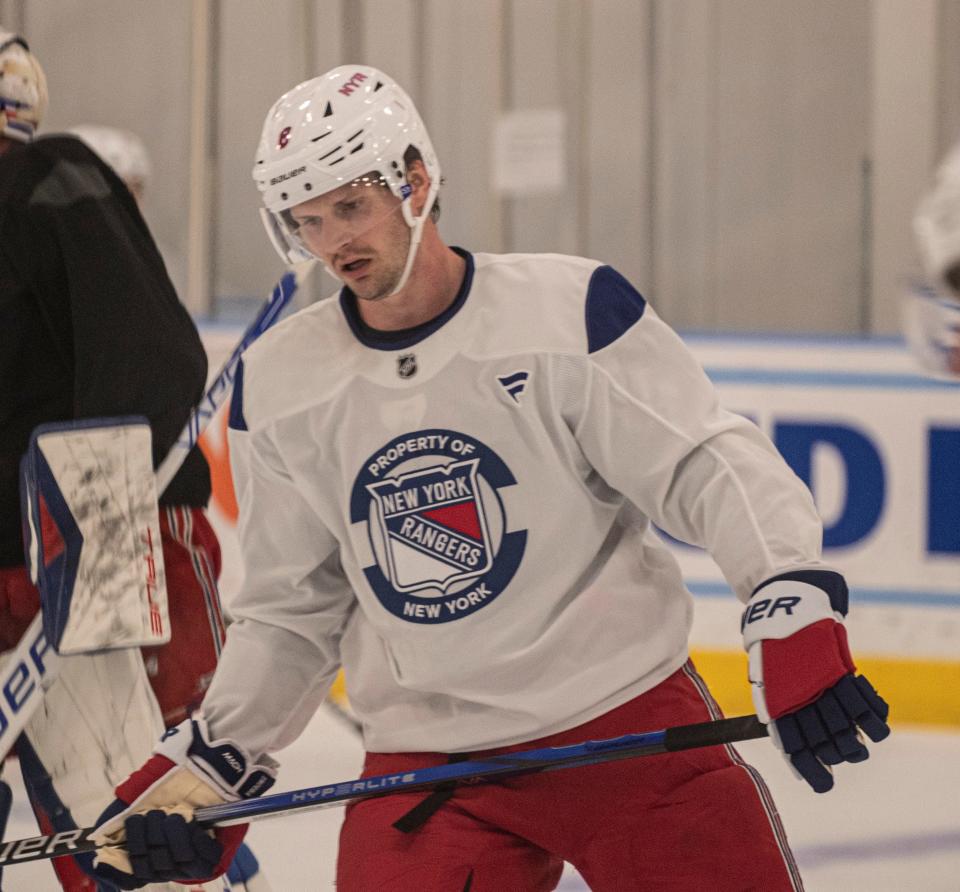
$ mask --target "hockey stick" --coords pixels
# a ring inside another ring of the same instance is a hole
[[[308,261],[286,272],[274,288],[272,293],[245,331],[240,341],[223,365],[199,403],[193,410],[184,429],[156,471],[157,489],[158,496],[162,495],[189,453],[229,395],[232,388],[237,366],[244,351],[264,332],[271,327],[288,304],[300,285],[305,281],[314,265],[314,261]]]
[[[0,779],[0,834],[5,834],[8,821],[12,807],[12,801],[13,799],[11,787],[4,781]],[[2,884],[2,867],[0,867],[0,884]]]
[[[242,352],[275,322],[313,267],[311,262],[302,264],[284,274],[212,382],[196,408],[192,411],[185,427],[156,472],[157,490],[158,495],[164,491],[218,410],[227,401]],[[42,614],[38,613],[15,649],[8,656],[0,674],[0,688],[5,694],[0,700],[0,759],[4,758],[40,704],[43,692],[58,672],[60,658],[44,635]]]
[[[749,715],[564,746],[525,750],[480,759],[352,780],[202,808],[195,812],[196,821],[209,826],[228,826],[256,819],[401,793],[432,790],[439,784],[478,784],[502,778],[702,747],[727,744],[767,736],[767,728],[753,715]],[[86,828],[0,843],[0,866],[92,851],[99,847],[89,838],[94,828]]]

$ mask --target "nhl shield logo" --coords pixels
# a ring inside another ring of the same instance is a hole
[[[401,354],[398,358],[397,370],[399,377],[406,379],[412,377],[417,372],[417,362],[415,354]]]
[[[445,592],[452,586],[484,574],[492,566],[492,551],[487,521],[478,489],[477,472],[480,459],[470,459],[402,475],[367,486],[368,490],[375,500],[390,582],[398,592],[412,592],[433,586]]]

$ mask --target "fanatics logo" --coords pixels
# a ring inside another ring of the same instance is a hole
[[[410,378],[417,373],[417,363],[415,354],[403,354],[398,357],[397,373],[400,377],[406,379]]]
[[[520,399],[526,388],[530,375],[528,371],[524,370],[520,370],[506,375],[498,375],[497,380],[511,398],[519,405]]]

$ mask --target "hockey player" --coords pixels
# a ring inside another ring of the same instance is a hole
[[[196,329],[176,295],[134,199],[115,174],[79,140],[65,135],[33,139],[47,103],[43,70],[21,37],[0,30],[0,303],[5,321],[0,357],[0,650],[15,646],[38,609],[38,595],[23,563],[17,466],[33,429],[42,422],[138,414],[151,420],[155,464],[164,457],[203,391],[207,360]],[[216,584],[220,560],[219,545],[203,511],[210,494],[209,472],[203,454],[195,448],[161,498],[160,516],[172,635],[166,646],[64,658],[62,672],[16,746],[26,786],[44,833],[92,822],[112,798],[112,787],[142,761],[163,727],[180,723],[202,700],[222,645],[223,627]],[[89,892],[100,887],[68,857],[54,863],[60,882],[67,892]]]
[[[134,132],[121,128],[97,124],[81,124],[70,127],[68,132],[78,137],[105,161],[123,181],[133,196],[142,213],[148,189],[152,180],[153,170],[148,150],[142,139]],[[156,245],[163,259],[167,272],[178,295],[184,296],[187,286],[186,258],[174,247],[155,237]]]
[[[914,357],[922,368],[939,377],[960,378],[960,143],[952,148],[938,169],[935,182],[919,205],[914,220],[914,232],[927,281],[914,284],[906,297],[904,308],[905,334]]]
[[[146,147],[138,135],[126,129],[98,124],[81,124],[69,128],[68,132],[82,140],[107,163],[122,180],[141,208],[151,171],[151,164]]]
[[[230,431],[247,575],[220,665],[200,713],[164,740],[144,767],[121,785],[98,830],[117,846],[101,850],[99,871],[132,889],[148,879],[217,871],[237,841],[236,827],[216,831],[216,841],[182,816],[195,806],[256,795],[270,782],[272,753],[298,736],[341,665],[365,736],[365,774],[393,773],[458,758],[600,738],[717,718],[720,712],[687,655],[692,603],[674,560],[650,525],[708,549],[745,605],[743,628],[757,710],[800,777],[821,793],[833,785],[831,766],[868,758],[860,728],[875,741],[888,735],[886,704],[854,669],[843,628],[848,592],[841,574],[821,563],[822,529],[810,495],[754,424],[721,408],[712,385],[682,343],[626,279],[599,261],[556,255],[490,255],[446,246],[435,223],[441,167],[411,98],[386,74],[366,66],[345,66],[298,86],[280,98],[266,119],[254,170],[271,239],[287,260],[315,254],[345,283],[337,298],[314,305],[277,327],[250,350],[234,397]],[[554,889],[565,859],[576,865],[592,890],[799,890],[802,882],[762,778],[729,747],[715,747],[438,792],[369,799],[348,807],[340,838],[337,889],[498,892]]]

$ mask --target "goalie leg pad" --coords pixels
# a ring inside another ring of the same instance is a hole
[[[80,826],[91,826],[113,796],[113,788],[145,759],[163,728],[158,707],[149,685],[142,657],[137,649],[62,658],[60,674],[52,681],[41,706],[28,723],[25,735],[58,796]]]

